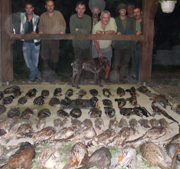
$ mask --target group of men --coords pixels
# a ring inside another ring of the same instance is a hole
[[[107,34],[111,35],[115,34],[119,36],[122,35],[141,35],[141,25],[142,21],[141,12],[140,8],[135,8],[133,4],[127,5],[123,3],[120,3],[117,8],[117,13],[119,14],[115,19],[111,16],[110,12],[106,10],[102,10],[96,7],[91,9],[92,17],[86,14],[85,13],[86,9],[86,5],[83,1],[79,1],[76,5],[76,13],[70,17],[70,23],[69,21],[70,31],[73,34]],[[112,68],[118,71],[120,79],[127,75],[129,63],[132,57],[133,67],[133,74],[138,80],[139,55],[140,47],[138,43],[134,43],[130,41],[95,40],[92,42],[89,40],[73,40],[74,54],[75,58],[80,57],[107,57],[110,64],[112,63]],[[25,12],[21,14],[21,24],[20,33],[25,34],[29,33],[34,34],[38,33],[41,34],[64,34],[66,31],[66,23],[64,18],[61,12],[54,9],[55,5],[53,0],[46,0],[45,5],[46,11],[40,17],[34,14],[34,6],[30,3],[26,3],[25,8]],[[42,43],[38,40],[24,40],[23,45],[23,53],[26,64],[30,71],[29,81],[33,81],[37,79],[41,80],[41,74],[38,68],[38,63],[40,51],[40,43],[41,45],[41,56],[43,60],[44,69],[53,72],[55,72],[59,58],[59,41],[55,40],[42,40]],[[113,50],[114,48],[114,58],[112,62]],[[135,54],[132,53],[135,49]],[[49,75],[53,77],[53,74]]]

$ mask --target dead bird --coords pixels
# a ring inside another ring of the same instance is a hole
[[[116,133],[112,130],[108,129],[106,130],[100,134],[96,136],[91,140],[87,143],[87,147],[94,146],[100,143],[104,143],[105,144],[109,143],[109,139],[110,141],[115,134]]]
[[[128,123],[126,119],[122,118],[121,119],[119,122],[118,127],[121,128],[128,127]]]
[[[103,90],[103,94],[104,96],[110,98],[108,97],[112,96],[111,91],[110,93],[110,89],[104,88]]]
[[[93,97],[89,99],[90,105],[92,107],[98,107],[98,100],[100,100],[96,97]]]
[[[8,87],[5,89],[4,89],[3,93],[6,94],[11,94],[15,92],[17,90],[21,91],[20,90],[20,87],[15,85]]]
[[[36,128],[40,130],[46,127],[46,118],[39,118],[36,124]]]
[[[4,96],[4,92],[2,91],[0,91],[0,100],[2,100]]]
[[[119,97],[125,96],[125,90],[123,88],[119,87],[118,87],[116,92]]]
[[[32,125],[29,123],[23,123],[25,124],[21,124],[17,130],[16,133],[16,137],[19,138],[24,137],[27,133],[31,133],[33,130]]]
[[[59,159],[61,158],[60,155],[60,154],[55,147],[48,147],[50,148],[43,149],[41,153],[37,156],[36,161],[37,165],[41,167],[39,168],[44,168],[49,169],[47,168],[59,169],[59,165],[60,165]]]
[[[81,128],[82,124],[82,122],[80,120],[76,119],[71,119],[71,125],[73,129],[78,130]]]
[[[12,108],[8,111],[7,116],[9,118],[19,117],[20,116],[20,112],[19,108]]]
[[[130,126],[134,132],[135,133],[139,133],[137,129],[138,125],[138,121],[137,120],[133,118],[133,119],[130,120],[129,123]]]
[[[139,86],[141,87],[137,88],[138,91],[144,94],[148,93],[146,92],[150,92],[150,90],[145,86]]]
[[[126,148],[120,149],[114,156],[111,161],[112,161],[111,167],[114,168],[118,166],[120,166],[124,168],[124,167],[130,169],[134,169],[136,165],[137,162],[136,151],[134,148],[128,147]]]
[[[143,144],[140,146],[140,151],[142,155],[143,158],[149,163],[156,166],[160,167],[162,169],[167,169],[168,167],[165,160],[165,155],[161,148],[159,146],[152,142],[148,142]]]
[[[26,96],[30,98],[35,97],[37,93],[37,89],[33,88],[34,89],[30,89],[26,94]]]
[[[35,150],[34,146],[27,142],[23,143],[22,143],[18,151],[13,155],[12,155],[5,166],[3,166],[3,169],[8,169],[19,168],[30,169],[32,164],[32,160],[35,156]]]
[[[24,96],[18,99],[18,103],[23,105],[27,103],[28,99],[27,101],[27,96]]]
[[[159,104],[165,108],[166,108],[167,105],[170,105],[171,106],[166,96],[164,95],[160,95],[162,94],[158,95],[154,95],[152,98],[152,99],[154,103],[158,103]]]
[[[62,118],[66,118],[69,117],[69,113],[62,109],[60,109],[57,111],[57,115]]]
[[[96,89],[93,89],[89,90],[90,94],[94,97],[96,97],[98,95],[98,91]]]
[[[152,128],[155,127],[159,127],[160,125],[159,120],[158,120],[154,118],[150,120],[150,124]]]
[[[118,107],[121,108],[125,106],[126,104],[126,99],[122,98],[118,99],[116,99],[114,100],[118,103]]]
[[[150,128],[149,121],[146,119],[141,119],[138,121],[141,126],[145,128]]]
[[[70,116],[74,117],[72,118],[77,118],[81,117],[82,113],[81,109],[77,108],[73,108],[70,112]]]
[[[104,127],[104,122],[102,118],[99,117],[95,119],[94,124],[95,128],[99,130],[102,130]]]
[[[147,117],[152,116],[150,112],[149,114],[149,110],[148,112],[147,109],[144,107],[135,107],[132,109],[135,115],[136,114],[138,116],[143,117],[143,116]]]
[[[5,120],[0,122],[0,129],[3,129],[4,130],[8,133],[11,128],[15,122],[15,120],[16,119],[8,118]]]
[[[41,144],[39,143],[45,142],[51,139],[51,137],[53,137],[56,132],[56,130],[52,127],[45,127],[47,128],[43,128],[42,130],[32,133],[27,134],[27,136],[32,136],[32,137],[35,141],[36,144]]]
[[[73,89],[68,89],[65,94],[65,97],[69,97],[73,96]]]
[[[54,119],[53,122],[54,128],[57,128],[55,129],[59,128],[60,124],[62,123],[61,119],[57,118],[59,119]]]
[[[131,97],[126,99],[126,101],[130,101],[129,102],[132,106],[136,106],[137,104],[137,100],[136,96],[131,96]]]
[[[115,115],[115,109],[111,107],[104,107],[105,113],[109,118],[113,118]]]
[[[129,117],[129,116],[134,114],[133,111],[133,109],[131,108],[122,108],[121,107],[120,112],[121,115]]]
[[[87,93],[84,89],[80,89],[78,93],[78,98],[81,98],[87,95]]]
[[[118,127],[118,120],[117,122],[116,118],[112,119],[109,121],[109,129],[114,130],[116,130]]]
[[[48,97],[50,93],[49,94],[49,90],[42,90],[41,95],[41,96],[46,97]]]
[[[165,119],[166,118],[161,118],[159,121],[161,127],[162,127],[168,130],[170,129],[170,125],[169,124]]]
[[[93,127],[93,124],[91,120],[89,119],[85,119],[82,123],[83,128],[88,128]]]
[[[39,106],[44,104],[45,103],[44,98],[43,96],[39,96],[35,98],[33,102],[35,106],[36,105],[40,105]]]
[[[95,151],[89,158],[83,167],[78,168],[81,169],[88,169],[92,167],[96,167],[100,169],[109,169],[111,164],[111,154],[108,148],[104,147],[101,147],[101,148]]]
[[[68,169],[72,167],[82,165],[80,164],[85,164],[85,163],[88,159],[88,151],[86,147],[83,143],[79,142],[74,145],[73,146],[71,151],[71,155],[68,161],[63,168],[64,169]]]
[[[41,109],[38,113],[38,118],[46,118],[51,116],[51,111],[49,109],[45,108],[43,109]]]
[[[55,97],[63,95],[62,94],[62,89],[60,88],[56,88],[53,93],[54,98]]]
[[[131,89],[126,89],[125,91],[130,93],[131,96],[134,97],[138,96],[138,94],[136,94],[136,89],[133,87],[129,88]]]
[[[72,101],[70,98],[66,97],[65,98],[61,100],[60,105],[65,106],[63,107],[67,107],[71,105]]]
[[[103,99],[102,101],[104,106],[112,107],[112,101],[108,99]]]
[[[122,128],[119,132],[111,141],[111,143],[115,144],[117,146],[122,146],[122,148],[125,144],[127,140],[128,141],[130,137],[131,136],[132,136],[134,132],[131,128],[127,127],[123,127],[125,128]]]
[[[56,106],[60,104],[60,100],[58,98],[54,97],[50,99],[49,104],[51,106]]]
[[[151,106],[154,112],[155,113],[159,113],[166,117],[167,118],[177,123],[178,125],[179,123],[179,122],[169,115],[167,110],[160,104],[155,102],[154,103],[153,101]]]
[[[102,115],[102,111],[100,109],[96,108],[91,108],[89,112],[88,113],[90,116],[90,118],[95,118],[103,116]]]
[[[14,99],[14,96],[13,95],[9,95],[11,96],[4,97],[2,102],[4,105],[8,105],[12,103]]]
[[[21,114],[21,118],[24,119],[29,120],[34,114],[33,110],[29,109],[31,108],[26,108]]]
[[[143,140],[147,138],[152,139],[150,140],[155,140],[163,136],[167,133],[167,130],[161,127],[156,127],[152,128],[146,131],[146,133],[142,136],[136,139],[126,142],[127,143],[133,143],[137,142],[141,140]]]

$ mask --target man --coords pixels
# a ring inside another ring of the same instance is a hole
[[[110,12],[106,10],[104,10],[101,14],[100,18],[101,20],[95,25],[94,25],[92,33],[95,34],[99,34],[104,35],[102,34],[107,34],[111,35],[116,33],[117,29],[117,27],[114,18],[111,18]],[[93,45],[92,46],[92,56],[93,58],[100,57],[106,57],[109,61],[109,62],[111,66],[112,50],[112,46],[111,48],[112,41],[110,40],[95,40]],[[109,66],[106,71],[105,79],[108,79],[110,68]]]
[[[129,41],[113,41],[114,53],[114,61],[113,68],[119,71],[119,79],[121,80],[125,77],[127,76],[128,68],[132,52],[133,46],[133,42]],[[136,28],[135,30],[136,25],[135,21],[133,18],[129,18],[126,14],[127,9],[127,5],[123,3],[120,3],[117,8],[119,13],[119,16],[115,19],[117,26],[117,35],[135,35],[136,33]]]
[[[92,18],[93,26],[100,20],[99,13],[103,11],[105,7],[105,1],[103,0],[89,0],[89,7],[91,11],[92,15]]]
[[[70,19],[70,32],[73,34],[89,34],[91,31],[91,19],[89,15],[84,14],[86,10],[86,7],[84,2],[82,1],[78,1],[76,5],[76,9],[75,9],[77,13],[71,16]],[[88,57],[89,55],[90,49],[89,51],[90,45],[90,41],[88,40],[73,40],[73,44],[74,52],[76,58],[79,57]]]
[[[139,42],[138,41],[135,45],[134,53],[132,59],[132,74],[133,78],[137,79],[135,80],[138,81],[139,79],[139,66],[141,51],[141,47]],[[136,20],[136,35],[141,35],[142,33],[142,12],[140,8],[136,7],[134,10],[134,16]]]
[[[129,3],[127,7],[127,11],[128,17],[133,18],[134,16],[134,11],[135,5],[131,3]]]
[[[46,0],[45,5],[45,7],[47,11],[40,16],[39,31],[40,34],[64,34],[66,29],[66,23],[62,14],[62,13],[56,10],[54,10],[55,5],[53,0]],[[41,56],[44,62],[44,67],[45,69],[50,68],[55,71],[57,67],[57,65],[59,58],[59,41],[57,40],[44,40],[42,41]]]
[[[41,80],[41,75],[38,69],[39,56],[40,48],[40,42],[37,40],[23,40],[23,53],[26,65],[29,69],[30,71],[29,80],[32,81],[33,81],[37,79]],[[37,29],[37,25],[39,21],[39,16],[38,16],[34,14],[34,7],[32,3],[26,3],[25,6],[25,13],[20,13],[20,34],[36,34]]]

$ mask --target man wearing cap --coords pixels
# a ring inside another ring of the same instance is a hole
[[[119,78],[122,79],[125,77],[123,76],[127,76],[127,73],[130,60],[132,53],[134,42],[130,41],[113,41],[114,54],[114,58],[113,69],[115,69],[119,71]],[[119,16],[115,19],[117,26],[117,35],[121,36],[122,35],[135,35],[136,33],[136,23],[134,19],[135,18],[131,18],[126,15],[127,7],[127,5],[123,3],[120,3],[118,6],[117,10],[119,14]]]
[[[99,13],[103,11],[105,8],[105,1],[103,0],[89,0],[89,7],[91,11],[92,15],[92,20],[93,26],[100,20]]]

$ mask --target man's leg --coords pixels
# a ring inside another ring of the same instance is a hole
[[[32,54],[31,59],[32,57],[32,63],[34,66],[35,70],[35,74],[36,78],[41,78],[41,75],[39,70],[38,70],[39,56],[40,49],[40,45],[35,45],[33,42],[32,47]]]
[[[58,64],[57,66],[59,59],[59,52],[60,54],[59,45],[59,41],[58,40],[57,40],[50,41],[50,45],[49,43],[50,47],[50,52],[51,50],[50,54],[51,52],[50,59],[51,69],[54,71],[58,70],[57,69]]]
[[[32,51],[32,47],[31,43],[25,42],[23,42],[23,52],[24,58],[26,65],[29,69],[30,71],[29,80],[31,81],[35,80],[35,75],[34,66],[32,64],[32,57],[31,59]]]
[[[50,52],[49,45],[49,41],[45,40],[43,40],[41,44],[41,57],[43,61],[43,67],[44,71],[49,70],[49,62]]]

